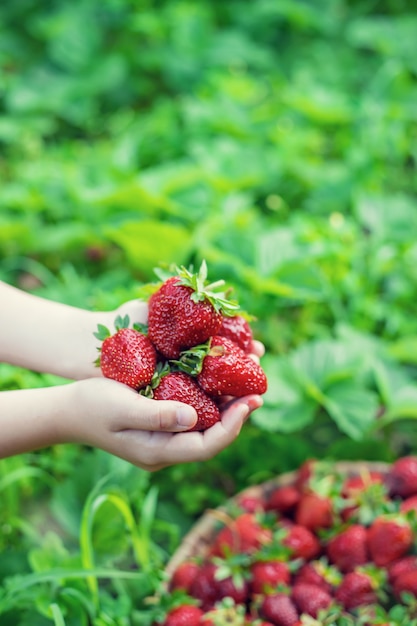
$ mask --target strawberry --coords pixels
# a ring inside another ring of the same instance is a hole
[[[267,389],[267,379],[262,367],[246,354],[241,348],[225,337],[213,336],[207,348],[208,352],[202,359],[201,370],[197,375],[198,382],[208,395],[216,397],[226,395],[239,397],[250,394],[264,394]]]
[[[342,489],[342,496],[348,498],[354,498],[360,492],[367,488],[370,484],[377,483],[384,483],[384,476],[381,472],[375,471],[367,471],[356,475],[348,476],[344,481]]]
[[[192,605],[186,605],[184,604],[170,610],[167,615],[163,624],[163,626],[199,626],[201,618],[204,614],[202,610],[196,606]]]
[[[218,407],[214,402],[199,386],[194,379],[187,374],[182,372],[170,372],[161,376],[159,383],[158,383],[151,393],[152,397],[156,400],[173,400],[185,403],[194,407],[197,413],[197,422],[189,431],[203,431],[215,424],[220,420],[220,413]]]
[[[417,515],[417,495],[413,495],[401,501],[400,506],[400,511],[401,513],[405,513],[409,511],[414,511]]]
[[[250,568],[251,578],[251,591],[255,594],[262,594],[270,588],[276,587],[279,583],[289,585],[291,577],[289,566],[286,562],[277,560],[271,560],[269,561],[255,561]]]
[[[247,320],[241,315],[236,315],[232,316],[222,316],[221,326],[217,332],[218,335],[225,337],[237,344],[245,353],[249,353],[250,351],[253,338],[253,333]]]
[[[116,333],[112,335],[106,327],[99,323],[98,330],[94,335],[103,342],[99,349],[100,355],[96,362],[105,377],[118,381],[138,390],[148,385],[151,381],[156,367],[157,359],[156,351],[149,338],[135,327],[129,328],[129,316],[122,317],[118,316],[115,321]]]
[[[332,519],[333,515],[332,510],[332,503],[329,498],[320,496],[316,493],[308,492],[302,495],[297,505],[295,513],[295,519],[296,523],[315,532],[319,529],[328,528],[332,523]]]
[[[237,499],[237,504],[240,508],[246,512],[254,513],[261,512],[265,511],[265,503],[263,498],[259,495],[241,494]]]
[[[393,585],[393,591],[395,598],[399,601],[403,599],[403,593],[414,595],[413,596],[417,597],[417,570],[412,570],[410,571],[406,571],[402,573],[394,580]]]
[[[314,473],[314,469],[318,463],[317,459],[311,458],[303,462],[299,467],[296,474],[294,485],[299,491],[303,491],[308,490],[309,481]]]
[[[417,495],[417,456],[405,456],[395,461],[390,468],[387,475],[386,480],[389,490],[391,496],[398,496],[402,498],[407,498],[414,495]]]
[[[295,605],[300,613],[305,613],[313,617],[317,617],[319,610],[328,608],[332,601],[332,596],[319,586],[313,584],[303,583],[298,583],[293,588],[291,597]]]
[[[243,626],[247,623],[245,615],[245,606],[241,604],[236,604],[231,597],[227,597],[216,603],[215,607],[205,614],[200,621],[200,626],[224,626],[228,625],[233,626]]]
[[[291,550],[291,555],[293,559],[300,558],[307,560],[316,558],[319,554],[321,549],[320,544],[316,536],[306,527],[296,524],[292,524],[287,528],[285,530],[285,534],[282,540],[282,544]]]
[[[363,605],[370,605],[377,602],[377,595],[375,589],[375,585],[371,577],[368,573],[360,571],[354,571],[346,574],[343,580],[337,589],[334,595],[337,602],[343,606],[347,611]]]
[[[284,485],[286,486],[281,486],[272,491],[272,492],[267,499],[266,506],[266,510],[273,510],[286,515],[292,514],[300,499],[300,492],[292,485]]]
[[[195,578],[191,586],[190,591],[192,597],[200,601],[201,607],[204,611],[210,610],[214,605],[218,597],[218,585],[216,579],[215,580],[216,566],[211,562],[206,562],[201,565],[198,575]]]
[[[319,587],[330,594],[333,593],[333,588],[340,584],[342,577],[341,573],[333,566],[327,564],[324,559],[314,560],[304,563],[295,574],[294,579],[294,584],[304,583],[313,584]]]
[[[387,566],[388,572],[388,577],[391,584],[395,581],[398,576],[406,572],[413,571],[417,571],[417,555],[412,554],[401,558],[391,563]]]
[[[354,521],[367,526],[371,524],[373,520],[380,515],[394,509],[393,504],[389,497],[388,491],[382,474],[378,472],[368,472],[357,476],[353,476],[346,480],[342,489],[342,495],[345,506],[340,507],[341,516],[344,521]]]
[[[194,579],[198,574],[199,570],[199,566],[196,562],[190,561],[183,561],[175,570],[170,580],[169,587],[171,591],[175,589],[181,589],[187,592],[189,592]]]
[[[206,341],[218,331],[222,323],[222,315],[226,312],[232,314],[238,309],[238,304],[227,300],[225,294],[217,291],[219,287],[224,285],[224,281],[218,281],[210,285],[207,284],[207,265],[203,262],[198,273],[193,273],[184,267],[176,268],[176,275],[166,279],[159,288],[150,298],[148,304],[148,333],[149,337],[159,352],[167,359],[178,359],[181,352]]]
[[[326,552],[330,562],[334,564],[341,572],[345,573],[353,570],[357,566],[365,564],[368,560],[367,533],[367,529],[363,526],[359,524],[353,524],[330,539],[326,548]]]
[[[275,594],[266,595],[263,599],[259,610],[261,617],[270,621],[277,626],[295,626],[298,622],[298,612],[291,598],[286,593],[273,593]]]
[[[221,558],[216,558],[211,561],[206,561],[200,568],[190,588],[191,595],[201,601],[204,610],[209,610],[218,602],[224,598],[232,599],[234,604],[242,604],[248,599],[249,591],[249,586],[247,577],[244,566],[239,564],[240,558],[235,564],[232,556],[229,560]]]
[[[216,536],[213,541],[210,552],[212,555],[223,556],[229,553],[235,554],[240,552],[247,553],[252,553],[259,549],[262,545],[269,544],[272,540],[272,531],[268,528],[264,528],[253,513],[243,513],[234,520],[231,520],[229,524],[221,529]]]
[[[368,546],[370,557],[377,566],[381,567],[385,567],[390,563],[400,558],[406,554],[412,546],[413,540],[413,534],[410,526],[404,517],[400,515],[394,516],[382,516],[377,518],[368,529]]]

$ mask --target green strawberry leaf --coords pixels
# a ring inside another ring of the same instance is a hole
[[[378,423],[379,428],[402,419],[417,419],[417,388],[411,384],[398,389],[394,392],[391,397],[385,413],[380,419]]]
[[[114,324],[117,331],[122,330],[120,329],[128,328],[130,323],[130,319],[128,315],[126,315],[122,317],[118,315],[115,320]]]
[[[145,335],[147,335],[148,331],[148,325],[144,323],[134,323],[133,325],[133,329]]]
[[[308,400],[302,401],[292,404],[284,404],[280,406],[271,407],[266,405],[254,412],[252,416],[252,421],[260,428],[267,431],[289,433],[300,430],[309,424],[313,422],[317,406],[314,402]]]
[[[101,341],[103,341],[107,338],[111,336],[109,329],[105,326],[101,324],[98,324],[97,328],[99,329],[97,331],[93,333],[95,337]]]
[[[327,390],[324,401],[324,405],[327,411],[339,428],[353,439],[361,439],[371,426],[375,420],[378,408],[378,399],[375,393],[359,386],[355,381],[345,381],[334,385]]]

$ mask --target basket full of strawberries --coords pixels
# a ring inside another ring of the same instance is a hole
[[[216,510],[207,511],[185,539],[168,564],[164,614],[156,618],[155,624],[166,626],[220,626],[224,624],[239,626],[309,626],[331,625],[336,626],[416,626],[417,620],[417,456],[405,456],[391,464],[308,460],[295,471],[242,491]]]

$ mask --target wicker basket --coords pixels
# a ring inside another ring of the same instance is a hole
[[[169,580],[178,566],[183,562],[192,557],[205,557],[217,532],[219,521],[224,517],[229,506],[237,502],[243,496],[266,497],[279,486],[290,485],[295,481],[296,471],[283,474],[259,485],[249,487],[229,499],[226,504],[213,510],[207,510],[196,524],[185,536],[181,544],[167,564],[166,571]],[[347,476],[358,475],[365,471],[376,471],[386,474],[389,465],[381,462],[367,462],[363,461],[353,462],[336,462],[333,467],[337,473]]]

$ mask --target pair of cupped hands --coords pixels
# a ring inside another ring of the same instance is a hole
[[[197,421],[196,411],[188,405],[173,401],[158,401],[147,398],[126,386],[110,379],[103,378],[98,368],[95,376],[74,383],[80,408],[79,417],[85,421],[81,429],[89,431],[87,443],[100,447],[149,471],[155,471],[174,464],[208,460],[230,445],[238,436],[243,425],[253,411],[262,405],[262,398],[256,394],[238,398],[224,397],[221,403],[221,420],[210,428],[202,432],[187,432]],[[117,315],[128,315],[130,319],[136,322],[147,323],[147,304],[130,300],[111,313],[106,313],[107,318],[102,321],[110,327]],[[264,345],[255,339],[252,343],[251,357],[258,362],[264,351]]]

